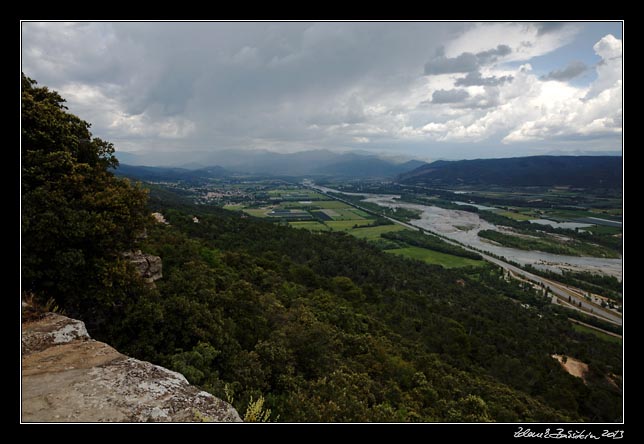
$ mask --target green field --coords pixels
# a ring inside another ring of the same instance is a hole
[[[429,264],[433,264],[440,265],[446,268],[455,268],[469,266],[483,266],[486,262],[479,260],[475,260],[447,254],[426,249],[418,247],[408,247],[406,248],[402,248],[390,250],[384,250],[389,253],[400,255],[406,257],[423,261]]]
[[[356,208],[352,208],[351,211],[358,215],[363,217],[366,218],[370,217],[370,215],[364,211],[361,210]]]
[[[371,241],[380,239],[381,234],[391,232],[406,230],[406,228],[400,225],[396,224],[394,225],[383,225],[379,226],[358,228],[350,230],[349,234],[361,239],[371,240]]]
[[[619,220],[619,218],[614,215],[606,214],[599,213],[595,211],[585,210],[559,209],[554,209],[550,210],[546,210],[543,217],[559,219],[564,219],[568,220],[573,219],[589,217],[598,217],[603,218],[609,220]]]
[[[594,226],[583,228],[583,230],[592,232],[593,234],[597,234],[601,235],[602,234],[615,235],[621,233],[622,233],[622,229],[618,227],[613,227],[607,226],[598,225]]]
[[[597,209],[591,209],[591,211],[600,215],[610,215],[619,216],[621,217],[623,213],[622,208],[615,208],[611,209],[601,209],[603,210]],[[600,217],[602,216],[597,216]]]
[[[317,201],[315,202],[315,206],[317,206],[323,209],[346,209],[351,208],[350,206],[342,202],[335,200],[325,200],[323,201]]]
[[[510,211],[503,211],[501,212],[495,212],[498,214],[515,220],[520,221],[535,219],[535,217],[531,216],[521,213],[517,213]]]
[[[573,322],[572,328],[576,331],[583,333],[591,334],[599,338],[607,341],[616,343],[621,344],[622,342],[621,338],[606,334],[598,330],[574,323]]]
[[[339,231],[347,231],[353,229],[355,225],[362,226],[368,225],[372,222],[369,220],[345,220],[343,221],[325,221],[325,225],[326,225],[334,230]]]
[[[337,211],[333,209],[323,209],[319,211],[334,220],[335,220],[340,217],[340,213]],[[338,220],[343,220],[341,219],[340,219]]]
[[[223,206],[224,209],[234,211],[240,211],[244,209],[244,205],[242,204],[227,204]]]
[[[289,217],[291,216],[296,217],[303,217],[310,216],[309,212],[305,210],[299,209],[286,209],[278,207],[268,212],[268,217]],[[279,214],[274,214],[273,211],[277,212]],[[282,214],[286,211],[289,214]]]
[[[329,227],[319,222],[315,221],[304,221],[300,222],[289,222],[289,225],[296,228],[306,229],[312,231],[329,231]]]
[[[269,196],[274,197],[278,197],[286,199],[293,199],[308,200],[323,199],[324,197],[323,195],[314,191],[306,189],[289,188],[287,189],[274,189],[268,191]]]
[[[271,210],[267,208],[246,208],[242,210],[243,212],[255,217],[259,217],[263,218],[268,217],[266,213],[267,213]]]
[[[297,201],[284,201],[279,205],[285,208],[302,208],[304,209],[317,208],[318,201],[308,201],[311,203],[304,203]]]
[[[326,209],[333,212],[336,214],[330,213],[326,213],[331,217],[332,217],[334,221],[359,220],[364,220],[365,218],[356,214],[352,209]]]

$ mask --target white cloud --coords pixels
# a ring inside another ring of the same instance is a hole
[[[622,42],[609,33],[593,46],[595,53],[602,59],[596,67],[597,74],[597,78],[586,95],[587,99],[594,97],[607,89],[613,88],[622,78]]]
[[[79,113],[83,115],[88,120],[108,130],[109,135],[121,138],[130,136],[138,138],[154,136],[163,139],[179,139],[189,135],[195,131],[196,125],[192,122],[179,116],[174,116],[157,119],[151,118],[147,113],[131,114],[126,112],[120,102],[110,95],[105,93],[104,90],[109,90],[109,86],[101,87],[73,83],[64,85],[60,90],[61,94],[71,102],[75,103]]]
[[[593,47],[602,60],[596,67],[597,77],[593,83],[585,87],[554,81],[545,81],[532,72],[532,67],[526,63],[514,69],[489,67],[481,74],[486,77],[512,77],[512,81],[500,82],[495,85],[474,85],[463,88],[458,101],[454,99],[448,108],[424,102],[424,108],[416,110],[416,114],[425,117],[411,130],[407,129],[403,132],[410,138],[420,133],[431,140],[442,142],[476,143],[488,140],[499,140],[506,144],[541,141],[555,143],[562,141],[611,138],[616,142],[622,130],[621,41],[608,34]],[[457,91],[445,87],[444,76],[440,87],[433,90],[443,95]],[[449,79],[454,86],[462,76],[452,75]],[[485,45],[493,45],[498,41],[488,41]],[[433,86],[431,77],[428,85]]]
[[[521,142],[581,136],[619,136],[622,131],[622,87],[621,72],[622,68],[621,49],[621,41],[608,34],[593,47],[602,60],[596,67],[598,77],[588,89],[567,87],[555,82],[546,82],[542,87],[542,94],[537,98],[540,105],[538,117],[526,121],[503,139],[503,143]]]

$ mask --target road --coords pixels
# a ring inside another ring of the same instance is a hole
[[[480,254],[484,260],[499,266],[513,275],[520,276],[547,289],[564,305],[588,315],[592,316],[617,325],[622,325],[622,316],[610,310],[601,307],[601,306],[589,301],[583,297],[584,292],[582,290],[548,279],[539,276],[491,256],[440,236],[445,241],[461,247],[467,250]],[[419,230],[420,228],[398,220],[394,218],[383,215],[349,201],[327,193],[328,188],[311,185],[307,186],[317,191],[321,191],[328,196],[334,199],[342,202],[366,212],[380,217],[384,217],[392,222],[413,230]]]
[[[477,251],[486,261],[493,263],[512,273],[523,277],[539,285],[543,284],[551,293],[564,302],[574,304],[574,308],[587,314],[618,325],[622,325],[622,317],[614,312],[605,309],[600,306],[588,301],[582,295],[581,290],[566,286],[560,283],[541,277],[498,259]]]

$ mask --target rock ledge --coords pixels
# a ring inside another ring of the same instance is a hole
[[[203,421],[226,422],[241,422],[239,414],[231,405],[189,384],[183,375],[153,364],[125,356],[106,344],[90,338],[83,322],[49,312],[42,319],[22,324],[22,422],[199,422]]]

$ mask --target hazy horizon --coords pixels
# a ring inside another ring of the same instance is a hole
[[[42,85],[58,91],[67,101],[70,111],[91,123],[94,135],[115,143],[118,154],[139,154],[149,158],[175,156],[177,161],[194,162],[190,153],[259,150],[287,153],[311,150],[361,151],[383,156],[428,161],[558,154],[622,153],[622,22],[245,22],[22,22],[22,70]]]
[[[531,157],[531,154],[508,156],[501,156],[483,155],[465,158],[459,157],[426,158],[418,156],[387,154],[363,150],[337,151],[327,149],[309,150],[287,153],[268,150],[248,150],[203,151],[143,153],[118,151],[116,155],[121,163],[137,166],[174,167],[193,169],[218,166],[228,167],[232,164],[244,164],[244,153],[250,153],[258,156],[275,155],[286,156],[294,154],[313,153],[331,153],[341,156],[346,154],[350,155],[371,156],[394,163],[401,164],[412,160],[421,161],[429,163],[440,160],[448,160],[453,161],[464,160],[491,159],[515,157]],[[622,156],[622,151],[558,152],[554,151],[541,153],[536,155],[557,156]]]

